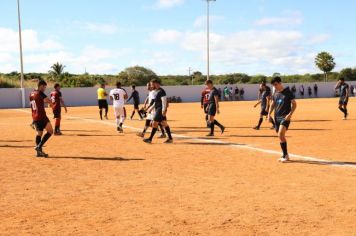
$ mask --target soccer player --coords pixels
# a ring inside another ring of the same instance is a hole
[[[283,154],[283,156],[278,160],[283,163],[289,161],[289,157],[287,147],[286,133],[289,127],[293,113],[295,112],[297,106],[294,95],[288,87],[284,88],[281,78],[277,76],[272,79],[271,83],[276,91],[273,95],[272,102],[271,106],[269,110],[268,118],[271,118],[271,115],[274,109],[275,111],[275,128],[280,140],[280,144]]]
[[[62,133],[60,129],[61,117],[61,107],[63,106],[65,110],[66,114],[67,112],[67,108],[62,97],[61,88],[59,84],[57,82],[54,86],[54,90],[51,92],[50,96],[53,106],[53,108],[52,106],[55,122],[54,136],[55,135],[62,135]]]
[[[147,143],[151,143],[154,136],[157,131],[159,123],[161,123],[165,130],[168,136],[168,139],[164,142],[167,143],[173,143],[173,139],[172,137],[170,128],[167,122],[167,118],[166,117],[168,105],[166,94],[165,90],[161,88],[161,83],[157,80],[152,80],[151,83],[152,88],[154,89],[156,94],[155,97],[148,108],[148,112],[151,112],[154,107],[154,114],[153,119],[152,130],[149,138],[147,139],[142,140]]]
[[[201,97],[201,107],[204,111],[205,115],[205,119],[207,126],[208,127],[209,127],[208,124],[208,117],[207,108],[209,104],[209,98],[210,90],[207,86],[202,92]]]
[[[347,107],[349,98],[349,86],[346,82],[345,84],[345,80],[342,76],[342,78],[340,78],[336,86],[335,87],[336,90],[339,89],[340,100],[339,101],[339,110],[344,113],[344,120],[346,120],[349,114],[348,113]]]
[[[35,127],[37,132],[35,141],[36,145],[35,149],[37,153],[36,157],[44,157],[45,159],[49,155],[43,152],[43,146],[53,134],[53,128],[46,114],[45,109],[45,103],[48,103],[52,108],[53,105],[50,99],[45,95],[44,91],[46,90],[47,84],[45,81],[41,80],[38,83],[38,87],[36,90],[32,91],[29,98],[31,106],[33,123]],[[43,137],[43,131],[46,130],[47,132]]]
[[[97,91],[98,102],[99,110],[100,119],[102,120],[103,119],[102,114],[104,108],[105,110],[105,118],[108,119],[108,111],[107,94],[105,88],[105,84],[101,84]]]
[[[269,109],[270,105],[271,97],[271,90],[269,86],[268,87],[264,81],[260,86],[260,100],[254,105],[255,109],[259,104],[261,104],[261,108],[260,117],[258,124],[256,127],[254,127],[255,130],[259,130],[261,125],[263,121],[264,116],[268,116]],[[271,129],[273,129],[275,128],[275,124],[273,119],[274,118],[270,117],[269,122],[273,125]]]
[[[208,118],[208,124],[210,128],[210,133],[206,136],[210,137],[214,136],[214,130],[216,124],[221,130],[222,135],[223,134],[225,130],[225,127],[218,122],[215,118],[216,114],[220,114],[219,107],[219,95],[218,91],[214,86],[212,80],[207,80],[206,83],[207,88],[211,89],[210,90],[209,97],[209,103],[206,109],[209,117]]]
[[[133,99],[134,109],[130,118],[132,121],[134,114],[135,116],[135,112],[137,112],[140,118],[140,120],[143,120],[143,118],[140,111],[139,110],[139,106],[140,102],[139,93],[136,89],[136,86],[134,85],[132,85],[132,91],[131,95],[127,101],[128,102],[132,99]]]
[[[118,82],[116,84],[116,88],[111,90],[109,94],[110,100],[113,101],[114,114],[116,119],[117,129],[118,133],[123,133],[123,127],[122,127],[126,117],[126,111],[124,105],[125,105],[125,101],[128,97],[128,96],[126,92],[122,87],[121,89],[121,84],[122,83]]]

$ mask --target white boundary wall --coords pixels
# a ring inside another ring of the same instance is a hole
[[[62,90],[63,98],[68,106],[91,106],[97,104],[96,92],[97,88],[91,87],[93,88],[63,88]],[[183,102],[196,102],[200,101],[200,95],[204,86],[162,86],[166,90],[167,96],[172,97],[174,96],[181,97]],[[0,88],[0,108],[18,108],[22,107],[21,100],[21,93],[20,89],[12,88]],[[226,86],[230,88],[231,86],[234,90],[236,86],[240,89],[244,88],[245,92],[244,96],[244,100],[256,100],[259,86],[258,84],[238,84],[239,85],[219,85],[215,86],[222,89]],[[333,97],[335,92],[334,91],[335,82],[331,82],[327,83],[317,83],[319,88],[318,95],[319,98],[324,98]],[[143,102],[147,94],[146,87],[136,87],[140,94],[141,103]],[[305,98],[308,98],[307,89],[309,85],[313,88],[315,83],[303,83],[305,90]],[[26,89],[25,99],[27,99],[32,89]],[[294,84],[297,87],[297,98],[299,98],[298,87],[303,84]],[[130,96],[131,93],[131,88],[125,88]],[[49,94],[51,90],[50,87],[46,93]],[[349,82],[350,86],[352,84],[355,86],[356,82],[352,83]],[[292,86],[293,84],[285,84],[287,86]],[[111,88],[106,88],[108,92]]]

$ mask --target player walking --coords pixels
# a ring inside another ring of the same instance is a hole
[[[108,111],[107,94],[105,88],[105,84],[101,84],[97,91],[98,100],[99,112],[100,118],[102,121],[102,110],[105,109],[105,118],[108,119]]]
[[[152,80],[151,83],[152,88],[155,90],[155,97],[151,102],[150,106],[148,108],[148,112],[151,112],[154,107],[154,114],[153,119],[152,130],[149,138],[147,139],[142,140],[147,143],[151,143],[154,136],[157,131],[159,123],[161,123],[165,130],[168,136],[168,139],[164,142],[167,143],[173,143],[173,139],[172,137],[170,128],[167,122],[166,113],[167,115],[168,104],[165,90],[161,88],[161,83],[157,80]]]
[[[214,130],[216,124],[221,130],[222,135],[223,134],[225,130],[225,127],[218,122],[215,118],[216,114],[218,114],[220,113],[219,108],[219,93],[217,89],[213,86],[213,84],[212,80],[207,80],[206,83],[207,88],[210,89],[209,98],[209,103],[207,107],[207,113],[209,117],[208,120],[208,125],[210,128],[210,133],[206,136],[214,136]]]
[[[113,101],[114,114],[116,119],[117,129],[118,133],[123,133],[123,127],[122,127],[126,117],[126,111],[124,105],[125,105],[125,101],[128,97],[128,96],[126,92],[122,87],[121,89],[121,84],[122,83],[118,82],[116,84],[116,88],[111,90],[109,94],[110,100]]]
[[[344,78],[340,78],[335,88],[335,89],[339,89],[340,98],[339,103],[339,110],[344,113],[344,120],[346,120],[349,114],[348,113],[347,107],[349,98],[349,85],[346,83]]]
[[[208,117],[207,108],[209,104],[209,98],[210,90],[207,86],[202,92],[201,97],[201,107],[203,110],[205,114],[205,119],[207,126],[208,127],[209,127],[208,122]]]
[[[260,117],[258,124],[256,127],[254,127],[255,130],[259,130],[261,125],[263,121],[264,116],[268,116],[269,109],[270,105],[271,97],[271,90],[269,86],[268,87],[264,81],[260,86],[260,100],[254,105],[255,109],[259,104],[261,104],[261,108]],[[271,116],[269,122],[273,125],[271,129],[273,129],[275,128],[275,124],[273,119]]]
[[[53,113],[55,121],[55,124],[54,135],[62,135],[62,133],[60,129],[61,117],[61,107],[63,106],[65,110],[66,114],[67,112],[67,108],[62,97],[61,88],[59,84],[57,82],[54,86],[54,90],[51,92],[50,97],[53,105],[52,110],[53,108]]]
[[[127,101],[128,102],[132,99],[133,99],[134,109],[131,116],[130,117],[131,121],[132,120],[134,115],[135,115],[135,112],[137,112],[140,118],[140,120],[143,120],[143,118],[139,109],[140,100],[139,96],[139,92],[136,90],[136,86],[134,85],[132,85],[132,91],[131,95]]]
[[[36,90],[32,91],[29,98],[31,106],[33,123],[35,127],[37,132],[35,141],[36,145],[35,149],[37,153],[36,157],[48,157],[48,154],[43,152],[43,146],[53,134],[53,128],[46,114],[44,104],[47,103],[52,107],[54,107],[50,99],[45,95],[44,91],[46,90],[47,84],[45,81],[41,80],[38,83],[38,87]],[[42,137],[44,129],[48,132]]]
[[[275,128],[280,140],[280,144],[283,154],[283,156],[278,160],[283,163],[289,161],[289,157],[287,147],[286,133],[289,127],[293,113],[294,113],[297,107],[296,101],[294,96],[289,87],[284,88],[280,77],[276,77],[272,79],[271,83],[274,87],[276,91],[273,95],[272,103],[269,111],[268,118],[271,118],[271,115],[274,109],[275,111]]]

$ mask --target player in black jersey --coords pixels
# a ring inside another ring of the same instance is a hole
[[[212,81],[211,80],[207,80],[206,82],[206,86],[210,89],[208,106],[207,107],[207,113],[209,117],[208,122],[208,124],[210,128],[210,133],[206,136],[214,136],[214,131],[215,125],[219,127],[221,129],[221,133],[224,133],[225,129],[225,127],[218,122],[215,118],[216,114],[220,114],[219,107],[219,92],[214,86]]]
[[[349,97],[349,85],[346,83],[344,78],[340,78],[335,88],[335,89],[339,89],[340,100],[339,101],[339,110],[343,112],[344,114],[344,120],[346,120],[348,116],[348,112],[347,108]]]
[[[287,147],[286,133],[289,127],[293,113],[295,112],[297,106],[294,95],[288,87],[284,88],[280,77],[276,77],[272,79],[271,83],[274,87],[276,91],[273,95],[272,103],[269,111],[268,118],[270,118],[274,109],[275,111],[275,128],[280,140],[280,145],[283,152],[283,156],[278,160],[281,162],[288,162],[289,158]]]
[[[271,95],[271,91],[270,87],[267,86],[265,82],[263,82],[260,86],[260,100],[254,105],[255,109],[259,104],[261,104],[261,108],[260,117],[258,124],[254,129],[259,130],[261,125],[263,121],[264,116],[268,116],[269,106],[270,108]],[[273,125],[271,129],[273,129],[275,128],[275,124],[273,119],[271,116],[269,122]]]

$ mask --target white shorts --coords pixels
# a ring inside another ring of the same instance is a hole
[[[122,117],[126,117],[126,111],[125,107],[114,107],[114,111],[115,117],[119,117],[118,116]]]

